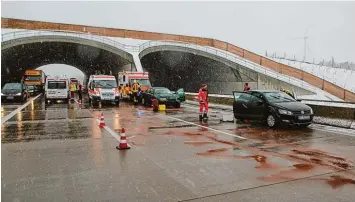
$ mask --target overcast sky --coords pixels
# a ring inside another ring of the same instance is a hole
[[[308,60],[330,59],[333,55],[336,61],[355,61],[355,2],[100,2],[6,2],[2,2],[2,17],[18,18],[25,19],[99,26],[159,32],[208,37],[226,41],[246,49],[262,54],[268,49],[268,53],[277,52],[282,55],[285,51],[289,56],[295,54],[299,58],[303,58],[303,40],[293,38],[303,37],[308,27],[308,40],[309,50],[307,56]]]

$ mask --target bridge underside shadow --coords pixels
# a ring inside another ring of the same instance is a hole
[[[9,82],[18,82],[20,81],[25,70],[30,69],[35,69],[41,66],[49,64],[65,64],[73,66],[77,68],[87,75],[93,74],[99,72],[105,74],[110,74],[117,75],[118,72],[123,70],[130,71],[135,69],[131,62],[116,54],[109,51],[92,46],[74,43],[60,42],[43,42],[41,43],[37,42],[35,43],[31,43],[19,45],[8,48],[2,50],[1,65],[2,75],[2,84]]]
[[[154,86],[163,86],[173,90],[180,88],[184,88],[186,92],[197,92],[201,84],[205,83],[209,85],[209,92],[219,94],[229,94],[234,90],[241,88],[244,82],[255,83],[257,82],[257,73],[251,74],[245,74],[236,67],[232,67],[228,65],[210,58],[195,54],[178,51],[158,51],[156,52],[149,53],[141,58],[141,62],[144,70],[149,72],[151,81]]]

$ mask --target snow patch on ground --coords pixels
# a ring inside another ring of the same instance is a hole
[[[351,126],[354,122],[353,120],[341,119],[332,118],[328,118],[316,116],[314,116],[313,121],[315,123],[324,125],[328,125],[341,127],[346,128],[351,128]]]
[[[283,64],[291,66],[309,73],[314,75],[327,81],[337,85],[350,91],[355,92],[355,72],[354,70],[350,70],[338,68],[334,68],[325,66],[311,64],[305,63],[295,62],[283,59],[279,59],[271,58],[269,56],[269,59],[279,62]]]

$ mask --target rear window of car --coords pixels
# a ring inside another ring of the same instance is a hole
[[[66,82],[64,81],[49,81],[48,84],[48,89],[65,89],[66,87]]]

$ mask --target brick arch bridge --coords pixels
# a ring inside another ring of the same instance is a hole
[[[179,35],[159,33],[140,31],[120,29],[89,26],[47,22],[24,20],[8,18],[2,18],[1,25],[2,23],[2,28],[13,29],[43,30],[44,29],[54,30],[73,31],[90,33],[91,34],[112,37],[131,38],[145,40],[167,40],[190,43],[204,46],[208,46],[225,51],[246,59],[252,62],[285,75],[299,79],[304,81],[329,93],[337,97],[346,101],[355,101],[355,93],[352,92],[311,74],[287,65],[282,64],[266,58],[247,50],[226,42],[214,39]]]

